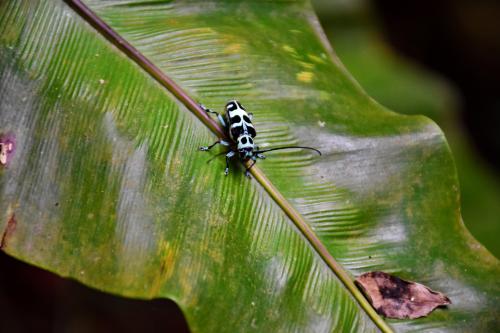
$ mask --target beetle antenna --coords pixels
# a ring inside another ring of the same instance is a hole
[[[222,151],[224,152],[221,152],[213,156],[208,160],[207,159],[207,164],[211,163],[212,161],[218,157],[227,153],[227,151]]]
[[[289,149],[296,149],[294,148],[301,149],[307,149],[312,150],[316,152],[321,156],[322,154],[319,150],[311,147],[299,146],[288,146],[284,147],[281,147],[268,149],[262,150],[254,151],[254,153],[263,153],[276,150]]]

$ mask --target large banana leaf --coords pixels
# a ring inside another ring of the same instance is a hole
[[[409,114],[422,114],[431,118],[443,129],[452,151],[458,172],[461,196],[461,213],[467,228],[495,257],[500,258],[500,244],[497,239],[500,232],[500,179],[487,164],[477,150],[471,144],[471,139],[460,118],[460,100],[458,92],[453,89],[453,85],[435,73],[429,72],[396,53],[387,42],[380,31],[380,21],[376,16],[369,0],[356,1],[356,5],[340,0],[313,0],[314,4],[327,35],[331,38],[336,53],[350,72],[368,93],[380,103],[400,113]]]
[[[15,139],[15,153],[0,177],[3,250],[16,257],[105,291],[137,298],[169,297],[181,305],[192,331],[266,331],[374,331],[386,325],[366,309],[357,292],[338,279],[346,275],[327,258],[332,255],[352,277],[369,270],[384,270],[428,285],[447,294],[454,304],[417,321],[389,321],[394,330],[491,331],[498,326],[499,262],[468,234],[461,221],[457,178],[451,154],[439,128],[426,118],[403,116],[388,111],[367,96],[330,51],[308,3],[288,1],[272,2],[224,1],[85,1],[99,16],[189,94],[209,107],[220,108],[229,98],[237,98],[254,113],[260,147],[301,143],[322,149],[320,158],[306,151],[269,153],[269,159],[260,162],[261,169],[300,215],[297,219],[269,194],[270,182],[246,179],[236,162],[229,177],[223,177],[223,159],[207,164],[209,156],[195,149],[216,139],[210,129],[169,92],[62,1],[0,1],[0,130]],[[309,235],[297,222],[303,218],[314,234]],[[318,240],[327,252],[326,256],[314,242]]]

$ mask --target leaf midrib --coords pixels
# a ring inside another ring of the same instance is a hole
[[[124,53],[171,93],[182,103],[212,131],[220,138],[228,139],[226,134],[221,126],[215,121],[200,107],[196,101],[192,98],[179,86],[145,56],[123,38],[107,24],[95,13],[80,0],[65,0],[78,14],[110,42]],[[288,216],[318,254],[349,291],[373,322],[384,332],[392,332],[392,330],[384,320],[380,317],[355,285],[353,281],[349,275],[340,264],[339,265],[310,227],[301,216],[285,198],[265,175],[259,167],[255,166],[249,170],[253,176],[283,211]]]

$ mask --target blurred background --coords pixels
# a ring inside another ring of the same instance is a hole
[[[396,112],[407,114],[423,114],[434,120],[444,131],[454,156],[460,180],[463,221],[472,234],[496,256],[500,259],[500,242],[496,241],[500,233],[500,79],[500,2],[480,0],[476,1],[448,0],[422,1],[314,0],[313,4],[323,27],[338,56],[354,77],[374,99]],[[179,308],[170,300],[141,301],[121,298],[99,292],[10,258],[0,251],[0,332],[188,332],[186,323]]]
[[[405,114],[423,114],[434,120],[444,132],[451,148],[459,175],[463,221],[472,234],[498,258],[500,257],[500,170],[500,1],[488,1],[436,0],[431,3],[422,1],[313,0],[315,8],[324,29],[336,53],[347,68],[370,96],[393,111]]]

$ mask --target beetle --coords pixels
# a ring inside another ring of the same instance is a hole
[[[209,146],[200,146],[199,150],[204,151],[208,151],[218,144],[229,147],[229,152],[225,155],[226,161],[225,175],[229,174],[229,160],[238,154],[240,160],[244,162],[251,159],[253,162],[245,171],[245,175],[249,178],[249,170],[253,167],[256,162],[257,158],[262,159],[267,157],[261,153],[283,149],[295,149],[295,148],[312,150],[321,155],[319,150],[311,147],[297,146],[290,146],[274,148],[263,150],[259,150],[258,146],[255,145],[254,140],[257,134],[254,126],[252,122],[253,114],[247,112],[245,108],[236,100],[231,100],[226,104],[224,116],[216,112],[211,110],[200,104],[200,106],[205,112],[215,114],[221,124],[226,131],[231,142],[221,139],[218,140]]]

